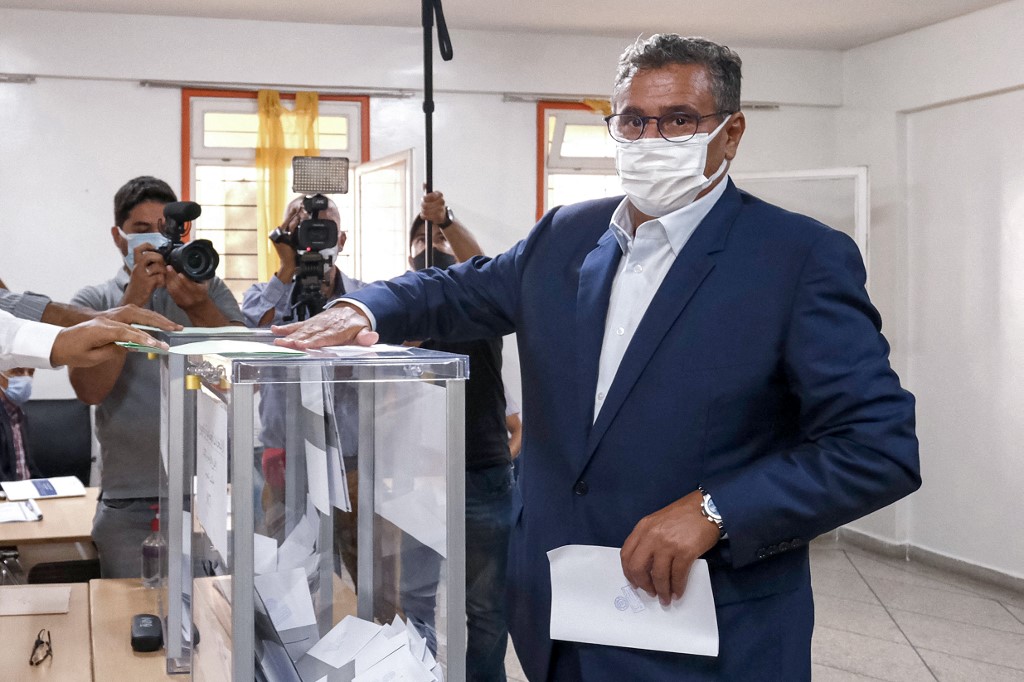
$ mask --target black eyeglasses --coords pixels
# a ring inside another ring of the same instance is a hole
[[[52,649],[49,629],[41,629],[37,635],[32,651],[29,662],[31,666],[37,666],[41,664],[48,658],[52,658]]]
[[[672,112],[659,116],[643,116],[635,114],[614,114],[604,118],[610,135],[615,140],[619,142],[634,142],[642,138],[649,121],[656,121],[658,131],[661,137],[671,142],[679,143],[689,141],[697,132],[701,121],[710,118],[731,115],[733,111],[720,111],[709,114],[700,115],[689,112]]]

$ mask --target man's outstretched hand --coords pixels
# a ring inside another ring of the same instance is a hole
[[[154,339],[144,332],[126,324],[101,317],[96,318],[61,330],[57,335],[50,354],[50,361],[53,366],[90,367],[119,357],[128,352],[122,347],[115,345],[116,342],[128,342],[167,349],[167,345]]]
[[[275,339],[275,344],[300,350],[312,349],[336,345],[357,345],[368,346],[378,342],[379,335],[370,329],[370,321],[358,307],[345,303],[341,303],[303,322],[298,322],[286,325],[275,325],[271,327],[273,333],[284,338]]]

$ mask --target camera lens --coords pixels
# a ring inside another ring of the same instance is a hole
[[[319,250],[335,246],[338,241],[338,228],[334,221],[323,219],[303,221],[296,232],[296,246],[301,250]]]
[[[210,240],[197,240],[175,247],[167,257],[167,261],[178,271],[194,281],[200,282],[213,278],[219,263],[219,257]]]

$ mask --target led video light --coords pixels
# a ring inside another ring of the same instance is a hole
[[[292,159],[293,177],[293,192],[309,195],[314,194],[343,194],[348,192],[348,177],[349,159],[342,157],[323,157],[297,156]]]

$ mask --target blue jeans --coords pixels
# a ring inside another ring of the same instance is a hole
[[[466,604],[468,637],[467,654],[467,680],[479,682],[505,681],[504,660],[508,643],[508,627],[505,600],[508,543],[512,523],[511,514],[514,479],[511,465],[505,464],[466,472]],[[441,563],[439,555],[407,534],[402,535],[400,593],[402,608],[407,618],[427,640],[430,650],[436,654],[436,637],[434,618]]]

